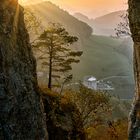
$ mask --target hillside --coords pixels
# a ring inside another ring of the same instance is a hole
[[[54,4],[50,2],[45,1],[37,4],[31,5],[24,7],[30,10],[35,13],[36,16],[40,19],[41,23],[44,27],[45,28],[49,22],[53,22],[62,24],[70,33],[77,36],[82,39],[84,38],[84,39],[88,37],[92,34],[92,28],[85,23],[77,19],[71,15],[66,11],[65,11]]]
[[[101,36],[94,36],[96,35],[92,36],[83,44],[87,47],[83,48],[84,52],[83,56],[81,57],[81,61],[79,65],[74,65],[73,71],[76,82],[78,78],[78,80],[83,80],[83,77],[88,75],[92,75],[96,77],[101,80],[102,79],[107,78],[107,80],[111,81],[115,90],[111,93],[125,99],[130,98],[132,98],[132,94],[134,91],[133,72],[132,63],[132,52],[127,51],[130,53],[126,55],[124,53],[127,49],[131,48],[131,43],[130,46],[127,43],[126,47],[124,43],[124,40]],[[124,46],[125,46],[126,49],[124,51],[121,46]],[[130,55],[131,59],[128,59]]]
[[[93,28],[93,33],[97,35],[107,35],[105,36],[115,35],[115,33],[114,29],[117,27],[118,23],[120,23],[122,20],[120,16],[126,13],[124,12],[126,11],[115,11],[117,12],[113,12],[106,15],[104,15],[100,17],[94,19],[90,19],[86,16],[80,13],[75,13],[74,16],[80,20],[87,23],[89,25]]]

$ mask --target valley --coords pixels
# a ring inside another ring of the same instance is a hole
[[[123,99],[130,99],[133,97],[134,89],[133,69],[132,66],[132,42],[130,38],[120,38],[112,37],[112,34],[116,25],[120,22],[120,15],[125,11],[119,11],[94,19],[94,24],[96,20],[97,25],[108,30],[108,24],[110,23],[110,28],[112,32],[109,36],[109,32],[104,33],[102,32],[95,32],[97,26],[92,26],[90,20],[91,21],[88,17],[81,15],[77,15],[77,18],[74,17],[54,4],[50,2],[41,2],[43,3],[36,4],[32,6],[27,6],[27,8],[33,11],[37,17],[41,19],[41,24],[44,29],[48,22],[54,22],[62,24],[72,35],[78,36],[79,40],[77,44],[72,46],[73,49],[78,50],[82,50],[83,54],[78,65],[73,65],[72,73],[74,78],[73,77],[73,82],[82,81],[85,76],[91,75],[99,79],[103,79],[107,77],[114,77],[109,79],[110,82],[112,82],[114,88],[113,95],[118,96]],[[115,14],[115,19],[111,22],[110,21]]]

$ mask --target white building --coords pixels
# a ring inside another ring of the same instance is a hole
[[[88,76],[84,78],[83,84],[87,87],[92,89],[97,90],[97,79],[95,77],[91,76]]]
[[[87,87],[94,90],[104,90],[109,91],[110,90],[114,90],[114,88],[110,85],[109,84],[102,81],[97,81],[97,79],[95,77],[91,76],[86,76],[83,81],[83,84]]]

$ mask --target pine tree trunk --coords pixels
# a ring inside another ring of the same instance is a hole
[[[0,140],[46,140],[47,138],[46,126],[45,123],[40,96],[38,90],[37,78],[36,73],[36,63],[32,53],[31,47],[29,43],[29,37],[26,29],[25,28],[23,12],[23,8],[19,6],[17,0],[0,0]]]
[[[51,39],[50,49],[49,52],[50,52],[49,57],[49,76],[48,87],[51,91],[52,87],[52,69],[53,65],[52,67],[53,63],[52,61],[53,57],[53,45],[54,47],[53,42],[53,36]]]
[[[132,37],[134,42],[134,67],[135,81],[136,85],[135,96],[132,110],[131,111],[130,118],[129,135],[129,140],[136,140],[140,139],[140,0],[129,0],[129,14],[130,28],[132,33]]]
[[[49,76],[48,87],[51,91],[52,87],[52,53],[50,53],[49,68]]]

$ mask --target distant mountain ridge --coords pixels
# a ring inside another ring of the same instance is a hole
[[[28,5],[28,6],[24,8],[27,8],[33,11],[36,15],[37,16],[41,19],[41,24],[43,24],[45,28],[47,25],[47,23],[52,22],[59,23],[63,25],[70,33],[77,36],[81,38],[85,38],[89,37],[92,33],[92,29],[88,24],[84,22],[79,20],[71,15],[66,11],[62,9],[54,4],[48,1],[46,1],[32,5]]]
[[[75,13],[74,16],[80,20],[87,23],[87,24],[93,28],[93,33],[97,35],[103,35],[108,36],[115,35],[115,30],[114,30],[121,21],[122,21],[121,16],[122,15],[123,15],[127,12],[123,10],[120,11],[113,12],[99,17],[98,17],[94,19],[90,19],[86,16],[80,13]]]

